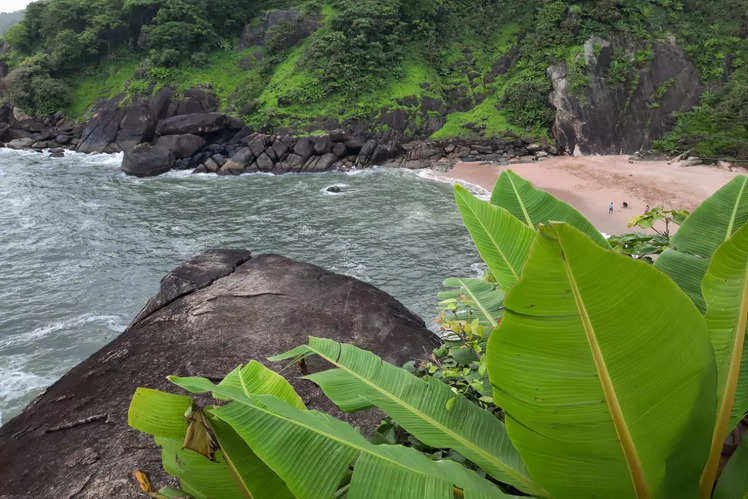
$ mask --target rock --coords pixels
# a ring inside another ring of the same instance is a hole
[[[246,170],[246,165],[236,162],[232,160],[227,160],[221,167],[218,172],[220,174],[225,173],[233,175],[238,175],[242,173]]]
[[[280,171],[299,171],[305,163],[304,158],[294,153],[290,153],[286,159],[280,166]]]
[[[240,38],[240,48],[246,48],[255,45],[265,45],[270,43],[276,51],[292,47],[318,29],[320,25],[319,19],[315,15],[304,14],[297,8],[269,10],[259,22],[254,22],[245,26]]]
[[[171,151],[153,146],[149,143],[140,144],[129,150],[125,151],[122,165],[122,169],[126,174],[142,177],[156,176],[171,170],[174,165],[174,156]]]
[[[32,117],[27,114],[23,109],[17,106],[12,107],[12,115],[13,119],[17,122],[21,122],[25,121],[32,120]]]
[[[273,168],[275,163],[273,161],[268,155],[263,152],[256,160],[257,166],[261,171],[271,171]]]
[[[330,139],[334,142],[345,142],[350,139],[349,135],[343,130],[337,129],[329,132]]]
[[[274,151],[277,161],[283,161],[285,157],[289,150],[289,147],[281,140],[275,140],[272,145],[272,150]]]
[[[191,157],[206,145],[206,140],[197,135],[191,134],[184,134],[182,135],[169,135],[161,136],[156,140],[155,145],[160,148],[170,150],[177,159]]]
[[[705,88],[700,81],[698,71],[672,37],[656,41],[652,47],[652,60],[642,68],[633,67],[622,84],[611,84],[609,80],[610,64],[619,53],[632,60],[637,49],[642,48],[629,40],[617,38],[606,40],[592,36],[584,45],[584,65],[589,84],[581,92],[573,90],[566,62],[547,69],[553,86],[550,101],[557,111],[552,132],[562,152],[572,153],[578,148],[580,154],[630,154],[640,150],[647,150],[654,140],[659,139],[673,126],[675,113],[687,111],[697,103]]]
[[[116,339],[63,376],[21,414],[0,428],[0,496],[98,499],[103,497],[134,498],[144,497],[132,474],[135,469],[145,471],[156,489],[174,483],[163,473],[160,453],[152,437],[127,427],[127,410],[134,391],[141,386],[177,393],[179,389],[165,379],[167,375],[221,377],[252,358],[284,373],[311,409],[326,411],[367,430],[375,428],[382,416],[376,410],[342,415],[313,384],[300,378],[301,373],[287,362],[269,363],[267,358],[306,343],[311,335],[354,344],[372,351],[398,366],[409,360],[426,358],[438,341],[422,322],[391,296],[361,281],[274,255],[251,256],[247,251],[216,250],[207,252],[172,271],[162,280],[160,293],[153,297],[129,328]],[[312,372],[328,368],[318,359],[308,358],[305,366]]]
[[[228,119],[225,114],[212,112],[214,113],[199,113],[173,116],[159,122],[155,132],[160,136],[169,135],[194,134],[198,135],[216,132],[225,129],[227,126]]]
[[[271,140],[269,136],[261,134],[253,134],[247,138],[247,142],[248,146],[255,157],[259,157],[265,150],[270,140]]]
[[[152,115],[157,122],[168,117],[169,108],[173,97],[175,94],[175,90],[170,87],[163,87],[156,92],[156,93],[150,100],[150,109]]]
[[[313,138],[314,146],[314,153],[317,155],[323,155],[330,152],[332,148],[332,141],[329,136],[319,136]]]
[[[687,159],[679,161],[677,165],[677,166],[684,167],[698,166],[703,164],[702,160],[700,158],[696,157],[688,157]]]
[[[294,148],[294,153],[299,156],[305,161],[314,153],[314,143],[309,137],[303,137],[298,139]]]
[[[152,113],[149,101],[145,100],[128,107],[124,110],[124,114],[119,124],[119,129],[115,141],[124,151],[142,142],[150,142],[153,138],[156,126],[156,120]]]
[[[102,102],[98,105],[97,110],[93,116],[86,124],[81,136],[80,142],[77,148],[78,151],[87,153],[98,152],[105,152],[110,145],[116,141],[121,122],[125,114],[125,109],[119,107],[120,102],[124,99],[124,95],[120,95],[112,99]]]
[[[388,126],[392,129],[398,131],[403,131],[407,128],[409,121],[409,117],[408,112],[402,109],[398,109],[389,112],[383,115],[380,119],[382,123]]]
[[[209,173],[209,172],[206,166],[204,164],[199,166],[193,170],[192,174]]]
[[[56,135],[55,140],[58,144],[65,145],[71,142],[72,137],[68,135]]]
[[[362,146],[359,152],[357,160],[357,164],[364,166],[368,165],[378,145],[377,141],[370,139]]]
[[[313,165],[308,165],[304,170],[313,171],[317,171],[319,172],[328,170],[336,163],[338,159],[336,155],[332,153],[328,153],[322,156],[314,157],[315,161]]]
[[[345,145],[345,144],[338,142],[333,147],[332,151],[338,158],[342,158],[346,156],[347,154],[347,149]]]
[[[207,158],[203,164],[204,168],[209,172],[210,172],[214,173],[218,171],[220,167],[212,158]]]
[[[32,138],[19,138],[12,140],[6,144],[6,147],[12,149],[24,149],[29,148],[37,141]]]
[[[250,147],[244,147],[235,152],[231,157],[231,161],[244,166],[248,166],[250,164],[255,160],[255,156],[249,148]]]
[[[326,188],[326,191],[332,193],[341,193],[342,191],[341,187],[334,185],[335,186],[330,186]]]
[[[354,137],[345,141],[345,145],[347,149],[351,154],[355,154],[359,153],[363,146],[365,141],[359,137]]]
[[[192,88],[184,91],[183,98],[177,104],[172,115],[182,115],[212,113],[218,109],[218,99],[214,94],[206,90],[198,88]]]

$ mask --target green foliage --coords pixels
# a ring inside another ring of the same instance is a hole
[[[699,105],[689,112],[680,114],[674,129],[657,145],[670,154],[677,154],[685,152],[708,159],[733,159],[744,160],[748,159],[748,65],[735,72],[726,85],[714,92],[706,92]]]
[[[39,63],[18,68],[10,72],[8,76],[2,81],[7,97],[12,104],[20,107],[32,115],[48,115],[66,107],[69,100],[68,91],[63,82],[52,77],[48,71]]]
[[[181,489],[196,496],[244,493],[259,497],[271,491],[269,482],[296,497],[503,497],[517,490],[539,497],[711,497],[724,438],[748,409],[745,342],[748,319],[748,226],[744,224],[715,251],[702,285],[708,306],[705,318],[671,279],[657,269],[607,249],[570,224],[562,222],[541,223],[535,231],[516,220],[534,236],[524,255],[520,279],[506,284],[507,295],[491,280],[450,279],[442,296],[442,327],[450,336],[429,363],[409,366],[412,374],[354,346],[319,338],[270,360],[300,361],[312,355],[322,358],[332,368],[308,375],[341,410],[352,412],[375,406],[390,416],[374,438],[387,444],[369,443],[349,425],[306,408],[285,379],[256,363],[236,369],[217,385],[204,378],[169,378],[177,385],[195,394],[210,394],[222,404],[199,408],[191,398],[138,389],[129,412],[130,425],[154,435],[163,452],[165,470],[180,479]],[[495,227],[497,212],[513,216],[503,208],[472,198],[455,188],[468,224],[484,227],[495,247],[509,247],[516,234]],[[723,216],[735,186],[731,183],[695,211],[688,220]],[[745,481],[730,463],[716,492],[744,494]],[[720,226],[737,224],[734,210]],[[745,460],[741,448],[733,459],[737,466]],[[527,203],[522,218],[537,216]],[[490,332],[481,322],[500,326]]]
[[[701,289],[702,282],[712,256],[719,246],[732,236],[748,219],[748,177],[738,176],[701,204],[683,223],[680,229],[672,239],[672,247],[663,253],[656,263],[657,268],[671,277],[689,296],[701,311],[705,310],[705,305]]]
[[[548,96],[552,89],[549,81],[545,79],[534,81],[514,81],[507,86],[501,102],[502,107],[510,116],[509,120],[514,124],[526,129],[548,129],[554,120],[554,113],[548,102]]]

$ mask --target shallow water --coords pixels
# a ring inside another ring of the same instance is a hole
[[[119,334],[158,288],[160,277],[180,263],[207,248],[247,248],[256,253],[278,253],[367,281],[392,294],[429,323],[436,313],[436,294],[443,278],[453,275],[475,275],[480,271],[479,258],[456,212],[449,185],[433,181],[426,172],[378,169],[355,172],[275,176],[256,174],[231,178],[175,172],[151,180],[126,177],[119,170],[120,156],[71,154],[56,160],[39,153],[0,149],[0,423],[8,420],[45,387]],[[340,185],[344,192],[334,195],[324,190],[331,185]]]

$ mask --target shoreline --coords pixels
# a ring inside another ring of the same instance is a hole
[[[665,161],[646,161],[632,160],[626,155],[612,156],[587,156],[581,157],[557,156],[538,162],[503,165],[490,162],[459,162],[450,170],[443,172],[434,170],[434,177],[447,181],[462,181],[477,185],[491,192],[501,172],[510,169],[532,183],[537,188],[542,189],[574,207],[584,215],[601,231],[610,234],[618,234],[633,231],[626,225],[632,217],[642,214],[647,205],[651,207],[662,206],[667,209],[686,209],[691,211],[725,184],[744,171],[729,171],[718,167],[702,165],[687,167]],[[608,207],[611,201],[614,205],[614,214],[608,215]],[[628,204],[628,208],[623,208],[623,202]]]

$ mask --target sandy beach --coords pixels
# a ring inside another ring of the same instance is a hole
[[[500,173],[506,169],[510,169],[540,188],[577,208],[604,233],[614,234],[628,232],[627,223],[631,218],[644,212],[646,206],[662,206],[668,209],[685,209],[692,210],[719,188],[741,173],[710,166],[696,166],[684,167],[662,161],[629,161],[629,156],[602,156],[570,157],[553,157],[543,162],[523,163],[501,166],[496,164],[474,163],[459,163],[450,171],[440,174],[448,178],[473,183],[491,191]],[[608,215],[609,202],[614,202],[614,214]],[[628,203],[628,208],[623,208],[623,202]]]

